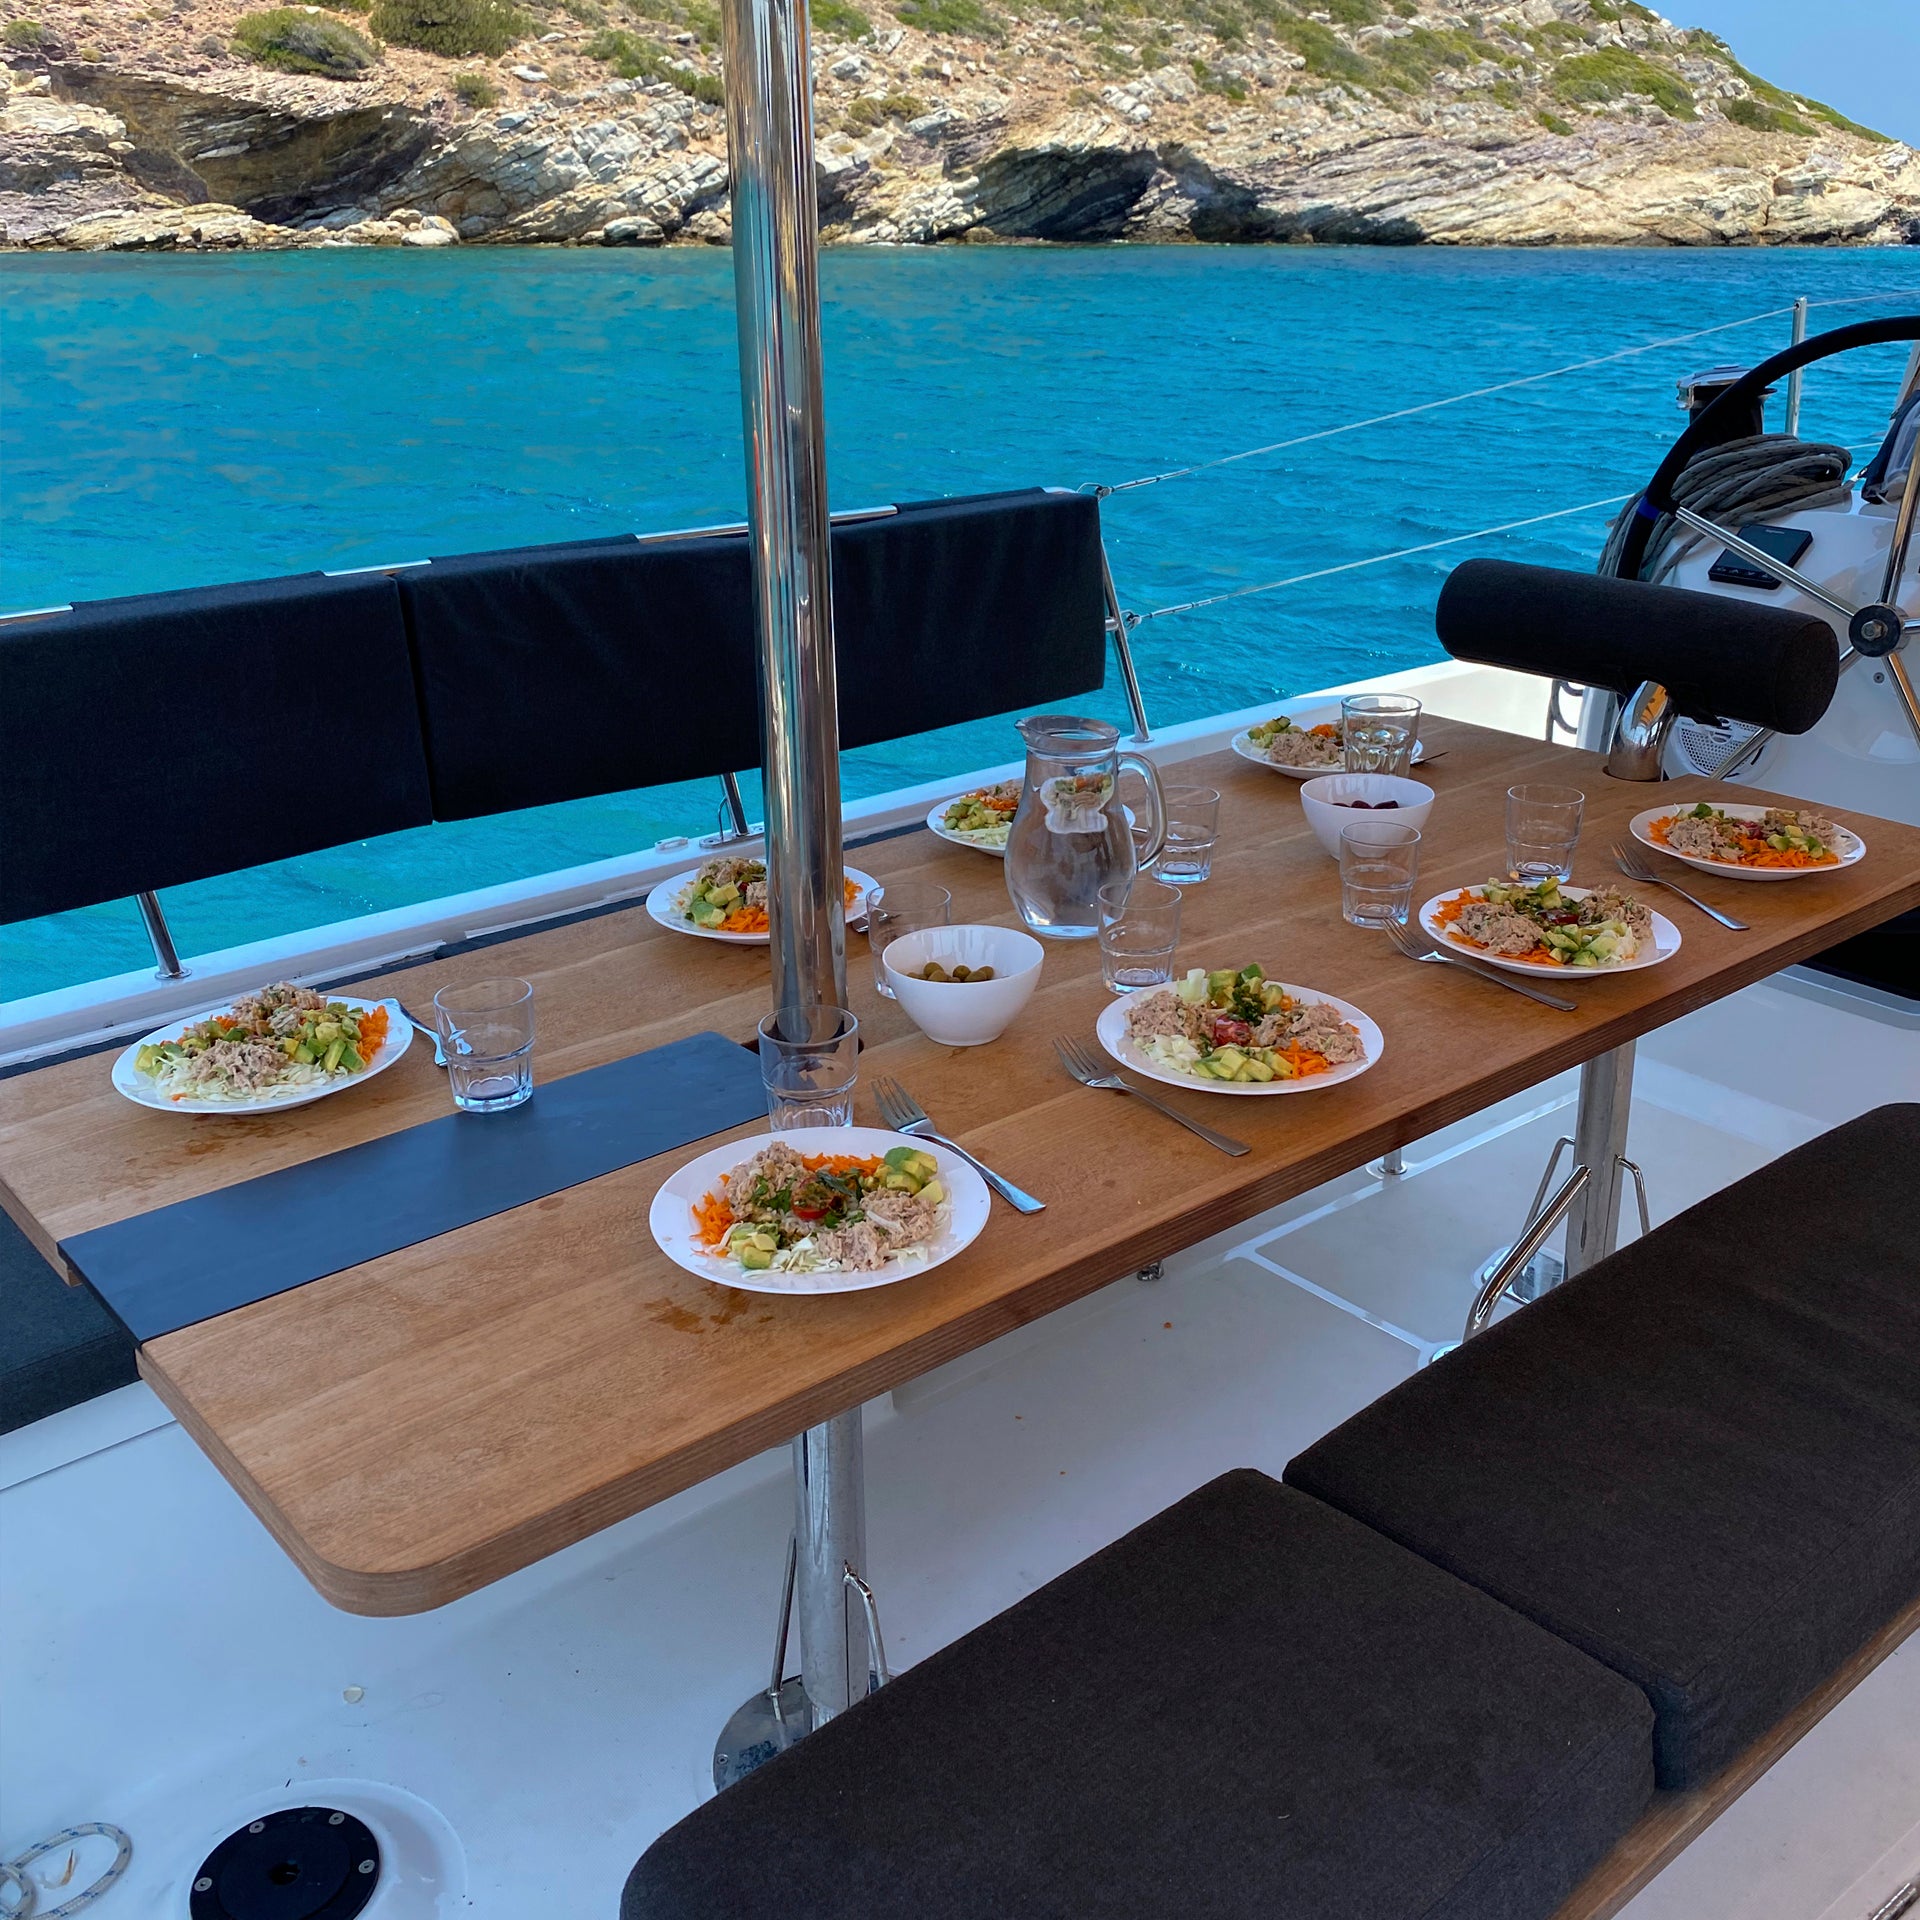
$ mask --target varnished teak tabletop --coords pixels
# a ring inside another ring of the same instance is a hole
[[[377,1615],[424,1610],[485,1584],[1141,1266],[1920,904],[1920,830],[1862,819],[1869,856],[1854,869],[1771,886],[1686,874],[1686,883],[1753,924],[1738,934],[1669,899],[1684,950],[1658,969],[1569,984],[1581,1011],[1559,1014],[1442,968],[1414,965],[1337,916],[1337,873],[1305,826],[1294,783],[1221,755],[1180,768],[1222,788],[1222,839],[1211,882],[1186,894],[1180,964],[1261,964],[1364,1006],[1387,1037],[1381,1064],[1350,1085],[1264,1101],[1174,1095],[1255,1147],[1230,1160],[1134,1103],[1072,1084],[1055,1063],[1050,1035],[1089,1032],[1105,1000],[1092,943],[1049,946],[1039,992],[1002,1042],[978,1051],[936,1047],[872,992],[864,940],[850,939],[851,994],[871,1043],[862,1072],[893,1074],[958,1138],[1050,1204],[1030,1219],[998,1206],[974,1247],[937,1271],[872,1293],[786,1300],[706,1284],[666,1261],[646,1232],[650,1198],[684,1149],[149,1343],[141,1371],[324,1595],[343,1608]],[[101,1056],[0,1082],[0,1201],[51,1259],[59,1238],[444,1113],[445,1081],[421,1048],[366,1089],[284,1114],[227,1120],[157,1116],[115,1096]],[[708,1027],[744,1040],[766,1005],[766,953],[675,936],[635,908],[412,970],[360,990],[424,1002],[446,980],[518,971],[537,982],[539,1077],[548,1080]],[[1432,720],[1437,802],[1423,849],[1421,896],[1498,870],[1504,787],[1519,779],[1572,780],[1589,794],[1578,880],[1610,873],[1605,847],[1652,797],[1681,804],[1717,790],[1693,780],[1653,789],[1608,781],[1594,756]],[[924,873],[953,889],[956,918],[1013,919],[1000,863],[919,832],[863,850],[860,862],[882,878]]]

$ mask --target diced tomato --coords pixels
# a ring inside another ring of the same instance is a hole
[[[1221,1014],[1213,1017],[1210,1023],[1210,1033],[1213,1044],[1217,1047],[1228,1045],[1244,1045],[1250,1042],[1252,1037],[1252,1028],[1247,1022],[1232,1016]]]
[[[795,1203],[792,1210],[796,1216],[804,1220],[813,1221],[822,1218],[830,1210],[826,1205],[810,1206]]]

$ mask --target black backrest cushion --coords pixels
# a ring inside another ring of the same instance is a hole
[[[1098,503],[1092,496],[1035,491],[903,506],[894,517],[836,527],[833,551],[841,746],[852,749],[966,721],[1045,707],[1100,687],[1105,673],[1105,611]]]
[[[226,873],[429,822],[431,816],[419,719],[398,592],[391,578],[306,576],[80,604],[70,612],[0,627],[0,922],[16,921]]]
[[[456,820],[748,768],[760,759],[749,571],[744,539],[735,535],[652,542],[623,541],[442,559],[399,576],[415,650],[436,819]]]
[[[1473,559],[1456,568],[1443,587],[1434,618],[1439,639],[1452,657],[1627,692],[1648,679],[1666,686],[1682,712],[1709,719],[1736,719],[1797,736],[1815,725],[1830,704],[1837,683],[1839,651],[1832,629],[1819,616],[1723,595],[1489,559]]]
[[[758,663],[747,540],[738,534],[539,548],[438,560],[400,576],[415,647],[437,819],[457,819],[747,769],[760,763]],[[903,506],[889,516],[839,523],[832,532],[841,747],[850,749],[991,715],[1052,704],[1101,685],[1105,658],[1105,608],[1097,501],[1039,490]]]

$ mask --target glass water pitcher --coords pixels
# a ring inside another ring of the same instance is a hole
[[[1027,928],[1039,936],[1058,939],[1094,938],[1099,930],[1098,894],[1104,885],[1129,883],[1138,866],[1150,865],[1163,848],[1166,823],[1165,801],[1155,767],[1136,753],[1118,750],[1119,729],[1100,720],[1048,713],[1018,723],[1028,751],[1023,789],[1005,852],[1008,891]],[[1146,783],[1150,821],[1136,857],[1135,833],[1117,796],[1118,775],[1124,765],[1139,773]]]

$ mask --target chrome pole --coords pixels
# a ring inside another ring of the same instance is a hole
[[[187,977],[190,970],[182,965],[171,932],[156,894],[151,891],[142,891],[134,896],[157,963],[154,977],[164,980],[178,980]]]
[[[1796,368],[1788,375],[1785,397],[1784,431],[1787,436],[1797,436],[1800,418],[1803,369]],[[1805,296],[1795,299],[1793,307],[1791,341],[1793,345],[1800,345],[1807,337],[1809,302]]]
[[[1574,1163],[1588,1169],[1590,1178],[1575,1198],[1567,1217],[1565,1277],[1572,1278],[1611,1254],[1617,1245],[1619,1203],[1632,1092],[1635,1048],[1631,1041],[1581,1066],[1574,1142]]]
[[[850,1576],[862,1576],[865,1558],[862,1411],[859,1407],[803,1432],[793,1440],[797,1550],[795,1598],[801,1651],[801,1671],[810,1722],[816,1728],[867,1694],[874,1682],[865,1619],[851,1602]]]
[[[732,196],[732,226],[755,613],[761,654],[771,963],[774,1008],[845,1004],[841,818],[817,259],[818,244],[808,17],[803,0],[724,0],[722,16]]]

